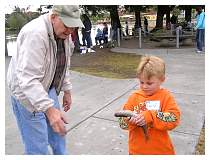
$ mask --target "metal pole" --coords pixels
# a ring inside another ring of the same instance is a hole
[[[141,28],[142,27],[138,28],[139,34],[139,48],[142,48],[141,42],[142,44],[141,39]]]
[[[120,47],[120,28],[117,28],[117,34],[118,38],[117,39],[118,43],[118,47]]]
[[[179,48],[179,27],[177,27],[176,30],[176,48]]]
[[[121,33],[120,38],[122,41],[123,39],[123,31],[119,32]]]
[[[8,50],[7,45],[8,41],[5,36],[5,56],[8,56]]]
[[[144,37],[146,37],[146,28],[144,26]]]
[[[113,31],[111,27],[110,29],[110,37],[111,43],[113,40]]]

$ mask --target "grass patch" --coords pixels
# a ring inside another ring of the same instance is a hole
[[[198,155],[205,155],[205,123],[201,131],[198,143],[196,146],[195,154]]]
[[[113,78],[122,79],[131,78],[135,78],[136,76],[136,70],[140,60],[141,56],[139,55],[135,55],[127,53],[113,53],[108,50],[110,49],[102,49],[100,50],[98,49],[95,54],[84,54],[86,55],[75,54],[72,56],[71,65],[71,70],[72,70],[92,75],[102,77]]]

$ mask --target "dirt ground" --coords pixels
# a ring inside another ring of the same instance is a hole
[[[93,49],[95,49],[96,53],[88,53],[84,55],[82,55],[78,53],[74,53],[72,57],[71,64],[71,69],[80,72],[97,76],[101,77],[112,78],[120,79],[131,78],[135,78],[136,76],[136,69],[140,60],[141,56],[127,53],[122,53],[124,54],[118,53],[114,53],[110,51],[110,48],[105,48],[101,49],[97,47]]]

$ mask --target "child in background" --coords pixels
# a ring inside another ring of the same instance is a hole
[[[103,35],[103,31],[99,28],[97,28],[97,33],[96,34],[95,41],[96,45],[102,45]]]
[[[108,42],[108,26],[106,22],[104,22],[103,25],[104,26],[103,29],[103,36],[104,44],[107,44]]]
[[[146,56],[141,59],[141,61],[137,70],[137,76],[140,82],[140,89],[135,91],[129,98],[123,108],[125,110],[130,110],[136,113],[136,115],[130,119],[125,118],[121,118],[121,123],[123,123],[123,129],[129,129],[129,154],[132,155],[137,154],[142,155],[144,154],[149,155],[153,154],[164,155],[166,154],[171,155],[175,154],[174,148],[171,141],[169,136],[168,131],[173,129],[179,124],[180,118],[180,111],[172,95],[169,91],[165,89],[160,87],[165,79],[165,64],[163,60],[157,57],[153,56]],[[147,126],[148,139],[145,139],[144,133],[141,127],[145,125]]]

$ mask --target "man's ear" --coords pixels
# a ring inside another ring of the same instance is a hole
[[[55,14],[51,14],[50,17],[51,21],[54,22],[54,18],[55,19],[57,15]]]

